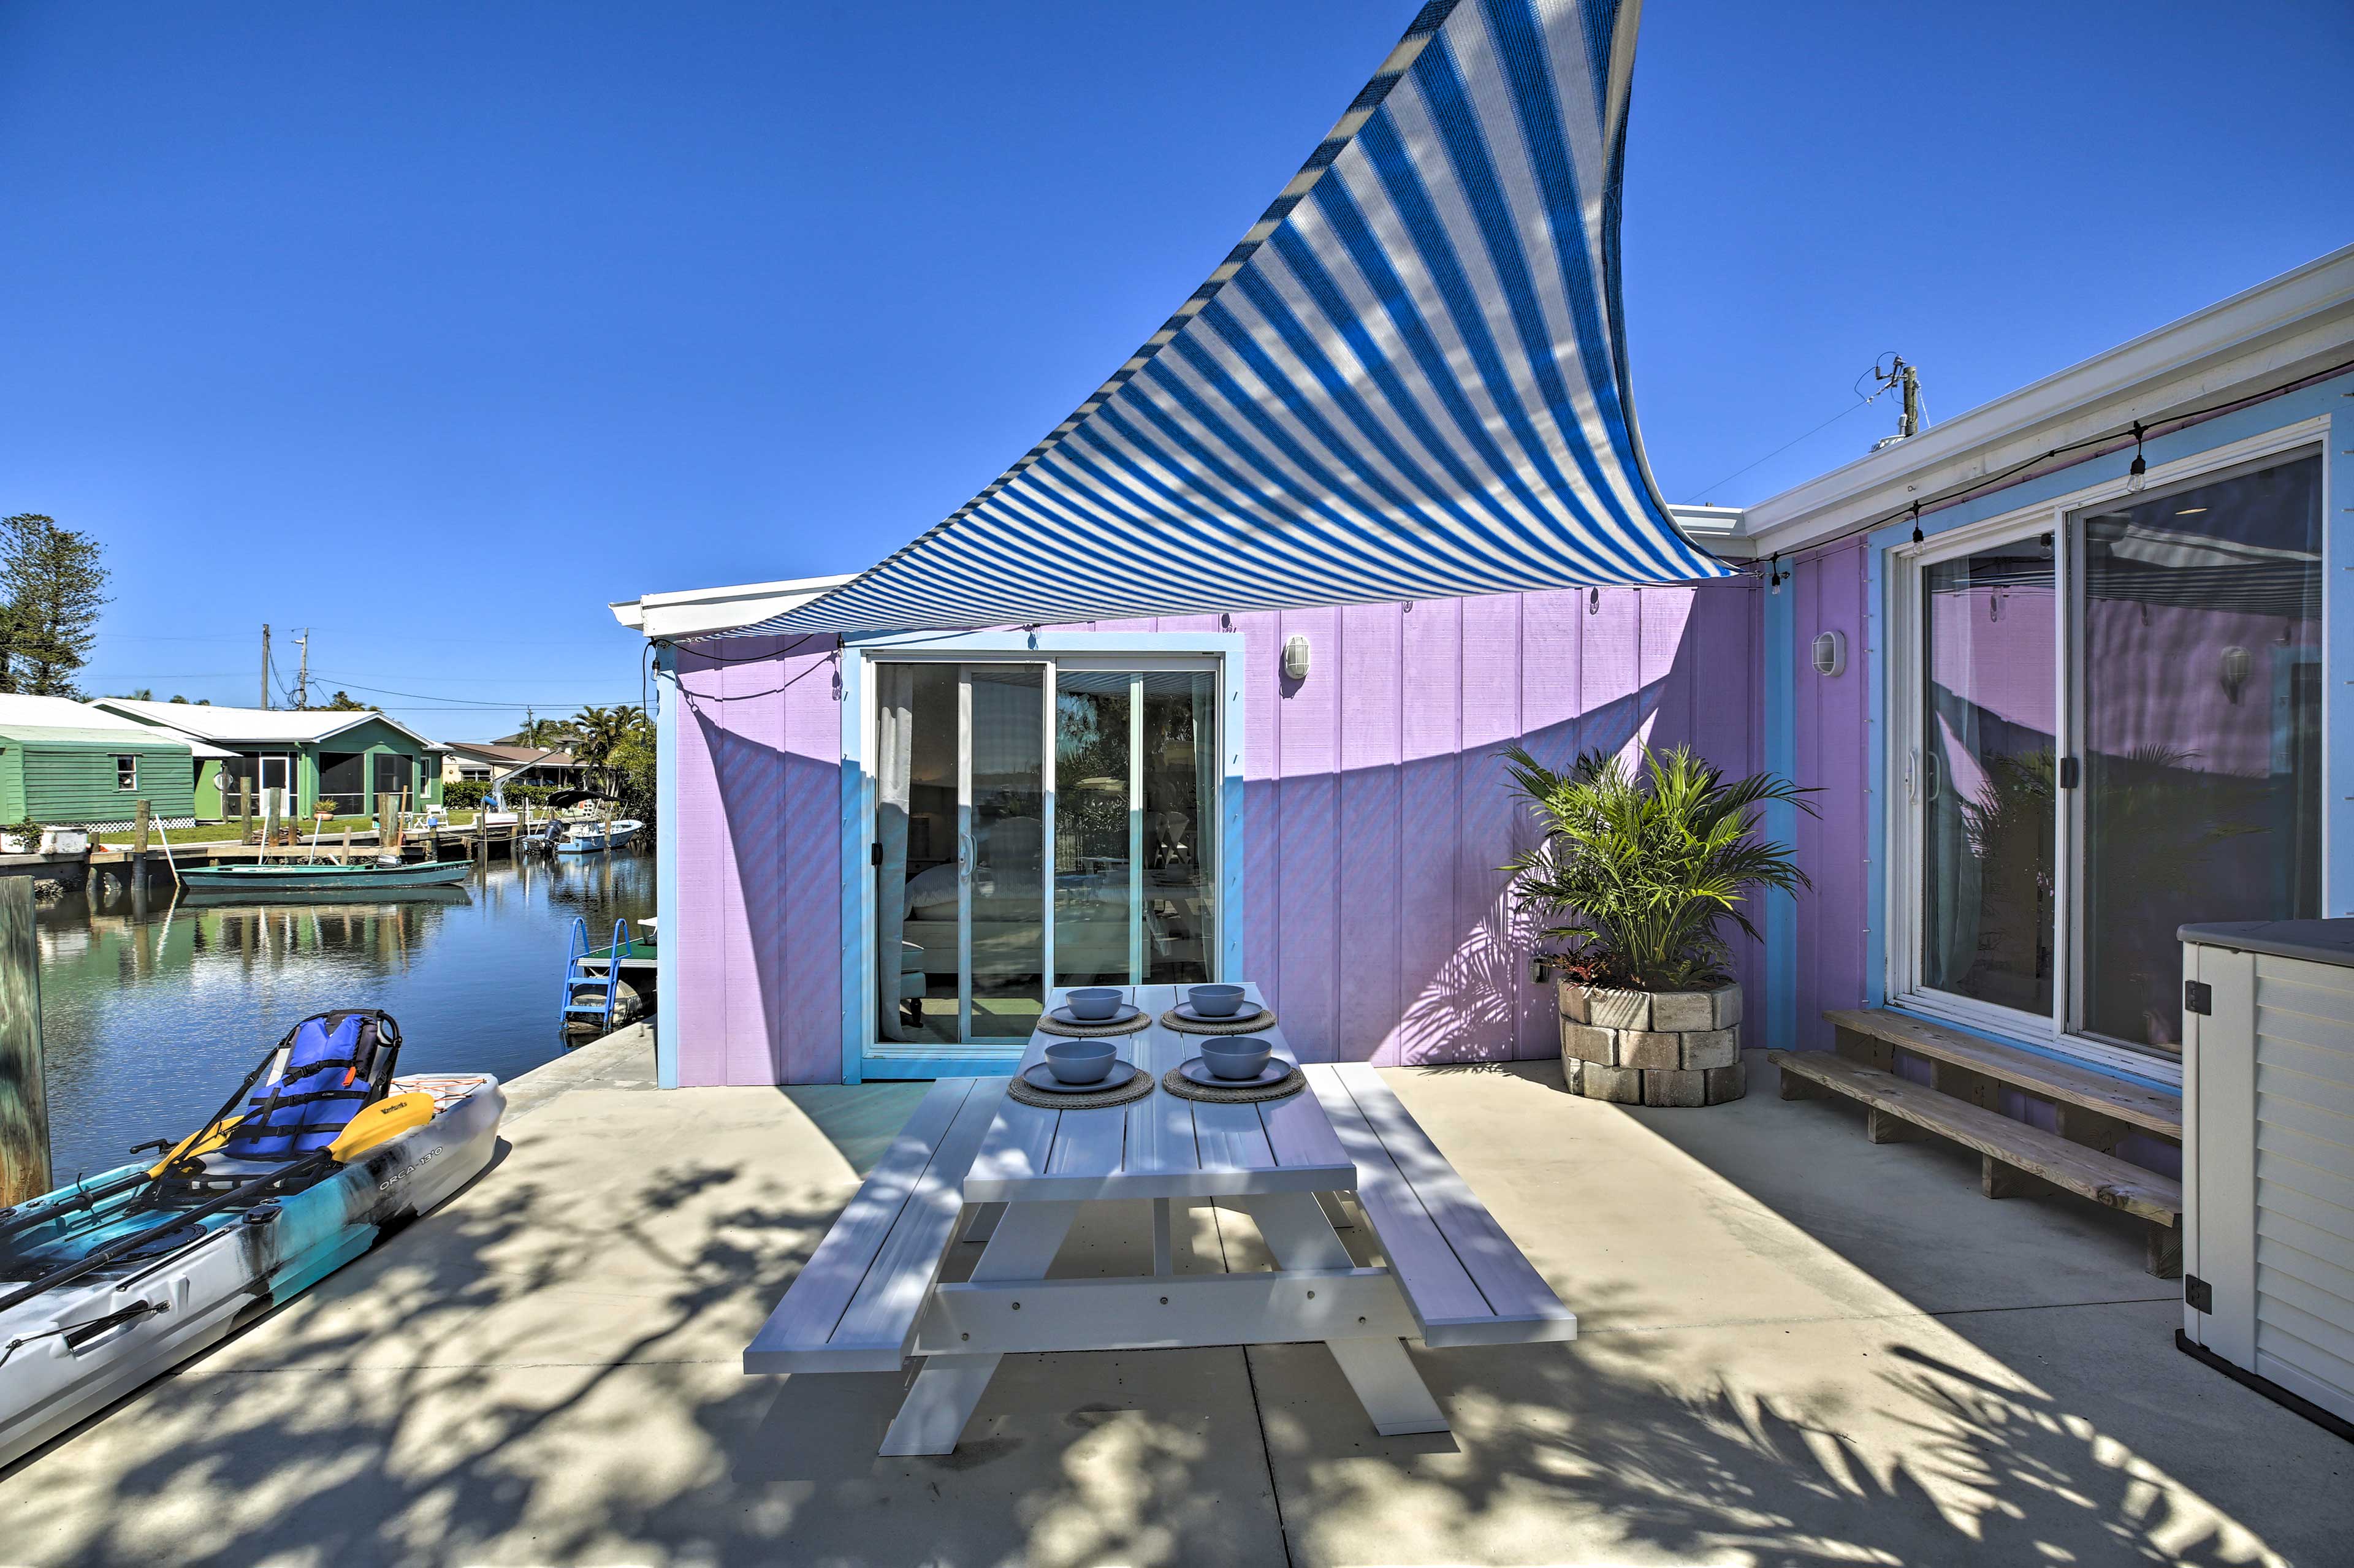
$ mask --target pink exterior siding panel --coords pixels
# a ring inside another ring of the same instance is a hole
[[[1247,977],[1265,986],[1303,1055],[1393,1064],[1544,1057],[1559,1051],[1551,996],[1527,976],[1536,923],[1511,910],[1501,863],[1532,841],[1532,825],[1507,795],[1497,753],[1516,741],[1557,766],[1588,747],[1688,742],[1730,771],[1761,767],[1758,590],[1747,581],[1701,588],[1564,592],[1235,615],[1246,645],[1245,797],[1243,948]],[[728,664],[680,650],[677,793],[663,828],[676,836],[680,910],[664,912],[682,994],[664,1000],[684,1085],[832,1082],[841,1077],[842,762],[835,650],[822,641],[732,640],[705,646]],[[1285,637],[1310,638],[1311,672],[1294,683],[1278,668]],[[1213,630],[1214,617],[1120,622],[1121,630]],[[1754,987],[1764,969],[1744,950],[1742,972]]]

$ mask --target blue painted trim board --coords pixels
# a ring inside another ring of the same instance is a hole
[[[1771,774],[1786,779],[1794,778],[1797,694],[1794,677],[1795,589],[1787,584],[1781,594],[1764,588],[1762,680],[1766,768]],[[1766,946],[1767,1045],[1795,1049],[1797,1041],[1796,981],[1797,922],[1801,914],[1795,900],[1778,897],[1766,900]],[[1794,805],[1781,803],[1769,806],[1765,816],[1767,833],[1777,842],[1795,847],[1797,813]]]

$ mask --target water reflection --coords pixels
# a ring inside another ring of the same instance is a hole
[[[55,1171],[59,1180],[121,1163],[129,1143],[185,1129],[215,1107],[270,1044],[302,1016],[338,1006],[381,1006],[399,1019],[406,1035],[405,1071],[485,1070],[508,1078],[562,1053],[556,1013],[570,921],[584,916],[601,940],[613,921],[653,913],[653,857],[624,853],[491,865],[460,888],[419,890],[429,895],[353,903],[207,902],[114,891],[101,899],[73,893],[39,909],[44,1035]]]

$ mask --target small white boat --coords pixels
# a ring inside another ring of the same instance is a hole
[[[569,822],[556,847],[557,853],[569,854],[597,853],[623,848],[644,824],[641,820],[622,818],[607,821],[596,821]]]
[[[391,1075],[398,1052],[398,1024],[378,1012],[328,1013],[299,1024],[212,1119],[152,1165],[129,1164],[0,1212],[0,1467],[5,1465],[314,1284],[367,1250],[391,1226],[434,1210],[489,1164],[506,1100],[491,1075]]]

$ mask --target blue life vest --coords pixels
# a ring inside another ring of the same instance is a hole
[[[221,1152],[233,1159],[271,1161],[292,1160],[328,1147],[372,1096],[369,1067],[378,1042],[373,1018],[359,1014],[306,1020],[298,1027],[279,1079],[254,1091],[243,1118],[233,1128]]]

